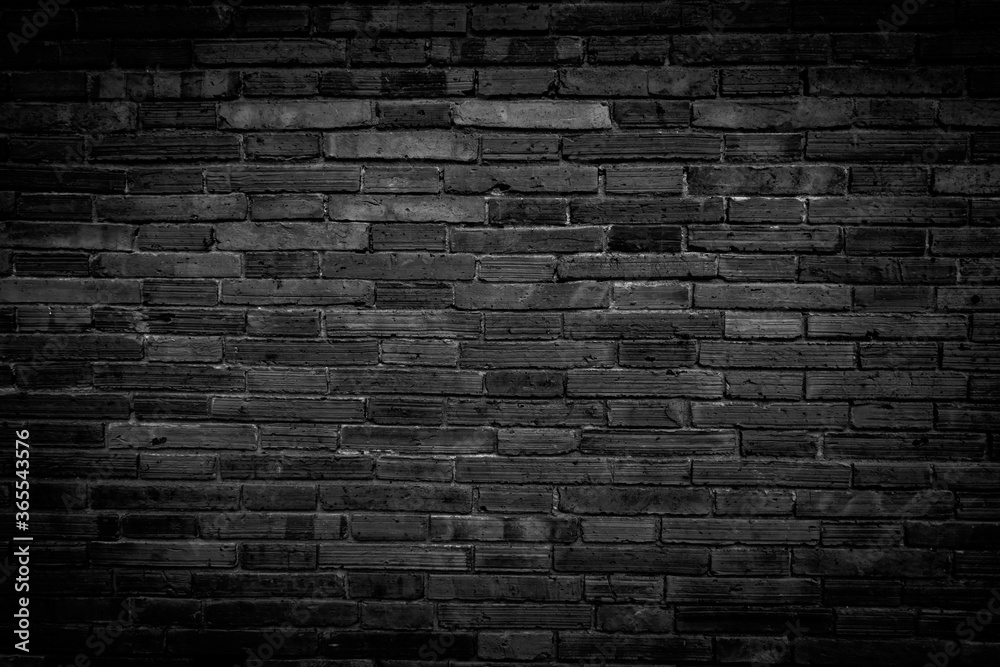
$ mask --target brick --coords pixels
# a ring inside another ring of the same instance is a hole
[[[675,430],[663,432],[653,431],[602,431],[594,430],[586,433],[579,446],[582,452],[602,454],[659,456],[725,454],[734,451],[736,441],[733,432],[717,431],[689,431]],[[639,402],[609,401],[609,423],[613,426],[662,426],[666,427],[681,426],[676,418],[671,420],[670,404],[664,406],[649,402],[638,409],[646,408],[660,420],[659,424],[650,424],[655,418],[636,419],[633,423],[621,424],[623,404],[630,406]],[[634,476],[637,481],[644,477],[636,470],[625,476]]]
[[[599,308],[609,304],[610,292],[608,286],[592,283],[577,283],[569,285],[538,285],[524,286],[517,284],[477,284],[456,286],[456,307],[460,309],[541,310],[556,308]]]
[[[556,572],[611,572],[623,574],[661,574],[665,572],[673,574],[703,574],[707,571],[708,551],[701,548],[650,546],[635,546],[625,550],[613,546],[603,545],[595,546],[576,546],[556,547],[554,555]]]
[[[445,5],[420,7],[366,8],[325,8],[316,12],[314,20],[319,33],[350,34],[360,32],[373,37],[384,32],[389,34],[430,33],[463,33],[466,29],[466,12],[458,8]]]
[[[359,421],[362,415],[363,407],[360,402],[349,400],[324,400],[302,399],[271,400],[259,398],[242,399],[238,398],[213,398],[212,403],[212,415],[221,419],[243,420],[248,418],[254,421],[283,421],[300,419],[307,421]]]
[[[916,343],[912,344],[886,343],[873,343],[860,345],[861,359],[861,367],[866,368],[933,368],[937,365],[938,355],[938,347],[936,343]]]
[[[768,368],[850,368],[854,366],[854,345],[847,343],[735,343],[706,341],[701,344],[699,359],[702,365],[741,368],[763,367]]]
[[[215,161],[238,160],[240,156],[237,137],[193,134],[161,137],[146,137],[141,140],[131,137],[106,137],[91,149],[91,155],[96,160],[107,160],[117,162],[143,160],[194,160]]]
[[[797,500],[797,515],[809,517],[838,518],[945,517],[951,515],[954,502],[953,493],[946,491],[927,490],[913,493],[902,492],[888,493],[877,491],[803,491]]]
[[[584,540],[592,542],[632,543],[651,542],[655,541],[656,526],[655,519],[649,518],[594,517],[581,519],[581,527]],[[618,623],[616,618],[612,617],[606,621],[608,625],[615,625],[621,628],[624,624]]]
[[[719,276],[725,279],[737,279],[766,282],[791,280],[795,276],[797,268],[792,257],[776,257],[756,255],[720,255],[719,262]],[[746,244],[745,240],[741,245]]]
[[[935,192],[946,194],[964,194],[983,195],[995,191],[1000,178],[1000,171],[988,166],[957,166],[955,167],[940,167],[935,169],[935,181],[934,186]]]
[[[827,435],[825,439],[826,450],[831,458],[867,458],[916,459],[922,457],[932,459],[949,459],[978,458],[982,455],[985,441],[978,437],[970,437],[966,438],[940,434],[920,435],[913,433],[875,435],[868,433],[841,433]],[[923,409],[925,404],[916,404]],[[912,428],[907,424],[902,428]]]
[[[4,303],[35,303],[39,302],[58,303],[120,304],[139,303],[139,282],[134,280],[106,280],[84,279],[32,278],[20,279],[14,278],[3,281],[4,292],[0,299]]]
[[[398,193],[412,192],[435,193],[441,190],[441,178],[440,173],[436,167],[371,167],[365,170],[365,181],[364,186],[365,192],[378,193]]]
[[[275,9],[247,8],[235,17],[235,22],[238,32],[243,34],[274,33],[300,34],[308,32],[309,18],[308,12],[303,9]]]
[[[545,31],[548,26],[548,8],[529,5],[508,4],[504,5],[490,5],[476,6],[472,8],[470,27],[477,31],[514,31],[518,32]]]
[[[965,201],[948,198],[901,197],[889,199],[869,197],[857,198],[819,198],[810,200],[809,221],[818,224],[838,222],[847,222],[855,224],[943,225],[961,224],[966,218]],[[893,230],[897,234],[904,230]]]
[[[883,166],[857,166],[851,168],[851,177],[850,192],[860,194],[922,194],[927,192],[929,188],[929,179],[927,170],[917,165],[887,165]]]
[[[665,220],[675,223],[686,222],[721,222],[724,217],[719,200],[693,201],[655,198],[651,199],[642,199],[607,199],[602,201],[586,200],[572,201],[570,209],[570,220],[575,224],[606,224],[610,220],[619,224],[646,224],[661,223]]]
[[[152,364],[141,366],[113,365],[95,365],[94,370],[94,383],[96,387],[111,389],[140,389],[155,390],[160,389],[216,391],[236,391],[245,389],[245,380],[241,371],[178,365],[162,365]],[[150,350],[150,357],[159,350]]]
[[[451,124],[451,105],[446,102],[410,102],[406,101],[392,102],[378,102],[376,109],[379,128],[449,128]]]
[[[424,39],[378,37],[378,41],[363,38],[357,36],[349,42],[348,51],[348,58],[353,65],[418,65],[426,62],[426,48]]]
[[[961,161],[965,158],[968,136],[963,134],[937,133],[932,139],[922,132],[880,132],[876,133],[824,132],[810,132],[807,136],[806,158],[815,160],[860,162],[865,161],[913,161],[932,156],[934,161],[948,162]]]
[[[245,196],[237,194],[225,195],[195,196],[182,195],[176,196],[159,196],[149,195],[122,197],[98,197],[97,202],[97,214],[99,219],[110,221],[142,221],[146,220],[167,221],[217,221],[242,219],[247,214],[247,205]]]
[[[65,132],[81,131],[99,133],[136,129],[136,105],[124,102],[100,102],[95,104],[75,103],[39,103],[17,104],[6,103],[0,104],[0,119],[9,132],[44,132],[48,131]]]
[[[547,280],[555,277],[556,261],[553,256],[517,256],[515,257],[490,257],[480,260],[478,272],[480,280],[486,281],[509,282],[534,282]]]
[[[831,49],[830,35],[755,35],[703,33],[699,35],[683,35],[673,40],[673,61],[682,65],[717,63],[749,64],[822,63],[828,60]]]
[[[617,97],[636,96],[644,96],[647,91],[647,79],[645,71],[639,70],[624,72],[619,69],[597,67],[595,68],[567,68],[559,70],[558,77],[559,81],[558,86],[560,94],[571,97],[576,96],[588,97],[597,96]]]
[[[612,226],[608,232],[608,250],[614,252],[679,252],[681,248],[681,228],[672,226],[621,225],[623,226]]]
[[[232,567],[236,561],[236,549],[234,544],[174,545],[165,545],[155,542],[93,542],[91,546],[90,558],[92,563],[99,566],[104,565],[131,566],[154,565],[162,567]]]
[[[962,93],[964,80],[960,75],[960,71],[954,68],[914,68],[906,71],[883,68],[841,67],[817,67],[809,70],[810,88],[812,94],[823,96],[836,95],[954,95]]]
[[[240,272],[240,264],[238,255],[220,253],[206,254],[155,254],[137,253],[133,254],[101,253],[95,257],[94,273],[99,276],[132,278],[139,277],[172,277],[187,278],[210,277],[237,277]]]
[[[458,254],[378,253],[373,255],[352,253],[323,253],[322,272],[325,278],[400,280],[471,280],[475,274],[475,263],[473,255]]]
[[[505,343],[496,342],[484,343],[461,343],[460,359],[463,366],[474,368],[500,369],[507,368],[561,368],[611,366],[615,361],[615,348],[613,344],[563,341],[565,342]]]
[[[367,226],[359,223],[289,223],[278,225],[266,222],[235,222],[215,225],[215,236],[219,249],[230,250],[361,250],[367,247]]]
[[[18,253],[12,257],[15,270],[19,276],[54,276],[69,277],[73,276],[86,277],[90,275],[89,256],[73,253],[65,253],[55,254],[51,253],[41,254]]]
[[[725,544],[731,542],[754,545],[780,544],[785,545],[818,544],[820,536],[820,524],[816,521],[789,521],[764,519],[756,520],[722,519],[697,520],[687,519],[666,519],[662,524],[661,540],[668,543],[709,544]]]
[[[264,133],[245,136],[244,145],[247,156],[255,160],[277,160],[316,157],[320,155],[319,137],[315,134],[291,134]],[[255,199],[254,206],[259,203]]]
[[[806,374],[806,399],[866,398],[927,400],[934,399],[948,400],[965,398],[967,394],[967,378],[959,373],[911,371],[846,371],[842,372],[818,372]]]
[[[583,252],[600,250],[604,244],[604,236],[598,227],[576,227],[557,229],[457,229],[452,232],[452,250],[456,252],[497,253],[497,254],[538,252],[544,249],[549,252]]]
[[[219,110],[220,122],[224,128],[261,130],[312,129],[331,129],[371,125],[373,120],[372,109],[369,103],[360,101],[332,101],[330,102],[302,102],[279,104],[267,102],[226,102],[221,104]]]
[[[668,338],[678,335],[685,337],[711,337],[721,334],[722,320],[718,314],[631,312],[624,313],[568,314],[566,317],[565,330],[568,337],[576,339],[596,338],[601,339],[637,338]]]
[[[386,370],[353,370],[348,373],[330,372],[330,390],[336,394],[356,395],[374,393],[450,394],[475,395],[482,391],[483,381],[481,374],[475,372],[426,369],[414,372],[384,369]]]
[[[206,183],[210,192],[296,192],[300,191],[355,192],[360,189],[360,170],[354,167],[337,167],[321,169],[291,169],[266,167],[249,169],[235,168],[212,170],[206,174]]]
[[[653,284],[616,283],[614,289],[614,301],[617,308],[627,309],[680,307],[688,307],[690,300],[690,294],[687,286],[679,283]]]
[[[449,196],[433,198],[422,198],[401,196],[365,197],[331,197],[329,201],[329,211],[331,220],[358,221],[407,222],[485,222],[485,209],[481,199],[473,197],[457,197]]]
[[[515,518],[483,516],[467,517],[445,517],[431,516],[430,539],[434,541],[515,541],[566,543],[575,541],[578,536],[578,526],[574,520],[561,518],[539,517],[519,517]],[[434,596],[434,587],[432,581],[429,593]]]
[[[467,547],[407,545],[320,544],[318,563],[320,567],[333,567],[351,569],[367,569],[373,566],[393,569],[410,568],[433,570],[467,570],[471,560],[471,552]]]
[[[482,139],[483,162],[535,161],[558,160],[559,142],[558,137],[522,137],[486,136]]]
[[[680,27],[680,8],[668,5],[660,5],[653,3],[632,3],[618,6],[608,3],[598,3],[593,5],[579,6],[555,6],[550,19],[550,27],[556,32],[595,32],[600,33],[613,32],[653,31],[662,29]]]
[[[497,188],[520,193],[553,192],[596,192],[598,187],[598,174],[596,169],[581,166],[570,165],[566,166],[534,166],[527,168],[519,168],[503,166],[479,167],[447,167],[444,172],[444,187],[446,192],[455,193],[485,194]]]
[[[825,488],[846,487],[851,473],[849,466],[808,461],[795,462],[751,463],[733,463],[724,461],[706,462],[695,462],[693,472],[693,483],[736,486],[753,486],[763,476],[767,477],[772,486],[800,486]]]
[[[669,490],[634,488],[625,489],[592,487],[568,487],[560,490],[559,508],[565,512],[580,514],[637,514],[648,513],[670,515],[702,515],[709,513],[710,495],[702,490],[687,490],[673,489]]]
[[[611,122],[608,107],[599,103],[560,101],[507,102],[482,100],[458,102],[453,107],[453,117],[456,125],[482,127],[581,130],[611,128]]]
[[[866,339],[873,337],[895,339],[951,339],[964,337],[967,327],[965,317],[953,315],[920,314],[916,315],[880,314],[815,314],[808,317],[808,335],[813,336]]]
[[[125,172],[121,170],[95,169],[84,167],[61,166],[57,169],[47,168],[31,168],[22,166],[18,168],[0,167],[0,173],[8,187],[24,191],[46,191],[115,193],[125,192],[126,183]]]
[[[485,97],[511,96],[525,96],[545,94],[556,86],[557,70],[545,68],[536,68],[496,69],[477,69],[478,89],[479,94]]]
[[[216,41],[196,41],[193,45],[193,55],[197,63],[210,66],[297,65],[343,65],[345,61],[345,40],[329,40],[286,38],[281,40],[267,39],[251,39]]]
[[[627,367],[667,368],[681,366],[694,366],[697,359],[696,347],[693,341],[654,342],[640,341],[623,341],[618,346],[620,365]]]
[[[814,604],[820,599],[819,581],[803,578],[767,579],[743,578],[739,579],[713,578],[701,578],[677,576],[667,576],[667,600],[680,604],[717,605],[731,603],[763,605],[796,604]],[[732,589],[731,585],[737,581],[740,585],[739,590]]]
[[[779,250],[790,252],[801,251],[836,251],[842,246],[840,229],[833,227],[814,227],[802,229],[792,229],[776,227],[750,226],[721,226],[705,227],[691,225],[689,229],[689,246],[692,250],[732,252],[757,252]]]
[[[324,154],[329,158],[352,159],[418,159],[451,160],[467,162],[476,160],[479,145],[473,135],[435,131],[419,132],[340,133],[324,135]]]
[[[469,69],[451,69],[447,71],[400,68],[392,70],[327,70],[321,73],[319,90],[322,95],[331,96],[347,96],[352,97],[374,95],[386,97],[437,97],[470,93],[474,87],[474,71]]]
[[[800,71],[795,68],[736,68],[721,70],[721,89],[723,95],[794,95],[800,91],[801,83]]]
[[[451,627],[491,628],[578,629],[588,626],[589,617],[585,609],[571,605],[538,605],[446,603],[439,606],[439,614],[442,624]]]
[[[872,99],[859,99],[856,104],[856,125],[863,127],[888,127],[897,126],[904,122],[909,125],[920,127],[928,127],[933,126],[938,115],[937,110],[937,103],[932,103],[926,100],[899,98],[876,98]],[[946,106],[953,103],[945,101]]]
[[[370,304],[373,299],[371,284],[363,281],[349,280],[332,280],[328,281],[298,280],[279,281],[262,279],[224,281],[221,288],[222,303],[237,304],[247,304],[332,305]]]
[[[662,578],[621,575],[611,575],[607,576],[585,576],[585,593],[588,600],[611,602],[659,602],[663,595],[663,582]]]
[[[649,94],[654,97],[678,98],[689,97],[714,97],[717,91],[718,83],[714,71],[698,68],[666,67],[649,71],[647,79]]]
[[[563,155],[568,158],[582,160],[621,160],[651,158],[660,159],[715,160],[721,155],[721,142],[717,136],[705,134],[654,134],[598,135],[567,138],[563,139]]]
[[[600,403],[592,401],[571,401],[567,402],[545,401],[486,400],[466,399],[447,399],[445,410],[449,423],[464,425],[483,423],[500,426],[533,426],[552,427],[573,425],[578,426],[586,423],[604,413]]]
[[[831,285],[742,285],[737,284],[723,285],[706,285],[698,284],[694,292],[694,307],[766,309],[787,309],[809,308],[817,310],[840,310],[849,308],[850,296],[848,288]]]
[[[632,396],[639,395],[708,397],[721,396],[721,377],[714,373],[699,371],[656,371],[634,370],[608,371],[572,370],[567,375],[567,394],[571,396]]]
[[[780,134],[744,134],[726,134],[724,152],[726,160],[744,162],[771,161],[786,161],[799,158],[802,154],[803,138],[801,134],[788,133]]]
[[[693,194],[708,195],[730,195],[753,194],[776,195],[799,195],[803,194],[820,195],[845,194],[847,174],[843,168],[828,166],[786,167],[763,167],[759,168],[728,166],[718,167],[696,166],[689,168],[688,179],[689,188]]]
[[[745,129],[784,131],[808,128],[848,126],[853,120],[853,108],[850,103],[831,100],[814,100],[806,98],[793,101],[769,101],[765,100],[749,102],[714,100],[693,103],[693,126],[698,127],[717,128],[738,130]]]
[[[705,277],[717,275],[716,262],[711,256],[694,254],[686,256],[680,256],[611,254],[606,256],[596,255],[570,256],[560,258],[557,272],[561,279],[640,279],[679,278],[693,276]]]
[[[591,62],[603,64],[612,63],[618,64],[637,63],[662,65],[668,52],[668,38],[664,35],[610,35],[608,36],[592,36],[588,44],[588,54]]]
[[[709,642],[704,639],[683,639],[676,637],[653,639],[647,636],[619,638],[608,640],[598,635],[591,635],[560,633],[561,638],[559,649],[561,659],[581,659],[585,656],[615,652],[612,654],[622,660],[660,661],[676,659],[707,660],[712,652]]]
[[[682,190],[682,170],[674,167],[655,167],[651,168],[635,167],[624,167],[617,166],[606,169],[605,184],[607,193],[624,194],[648,194],[661,193],[680,194]]]
[[[22,194],[17,203],[17,216],[27,219],[50,220],[79,220],[90,221],[92,206],[91,197],[84,195],[42,195]]]
[[[480,496],[477,507],[480,511],[489,512],[517,512],[532,513],[545,512],[552,509],[553,501],[553,495],[551,490],[546,488],[534,489],[528,489],[496,487],[494,488],[485,488],[480,491]]]

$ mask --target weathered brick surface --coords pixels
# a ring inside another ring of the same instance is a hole
[[[0,508],[15,509],[13,432],[31,432],[31,657],[0,647],[0,665],[359,667],[426,665],[846,665],[1000,665],[1000,632],[985,617],[1000,578],[1000,21],[995,0],[645,0],[276,2],[213,1],[7,0],[0,10],[0,413],[4,432]],[[121,617],[121,634],[98,646],[99,633]]]

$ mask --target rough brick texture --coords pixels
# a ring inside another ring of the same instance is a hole
[[[630,2],[316,4],[234,0],[116,3],[111,0],[7,0],[0,10],[0,417],[4,425],[0,504],[14,509],[13,430],[31,431],[32,659],[14,658],[7,631],[0,665],[110,665],[322,667],[501,664],[810,665],[1000,665],[1000,625],[988,608],[1000,578],[1000,7],[994,0],[689,0]],[[122,618],[124,629],[99,654],[90,633]]]

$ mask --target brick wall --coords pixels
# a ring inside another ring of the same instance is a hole
[[[118,667],[249,664],[288,667],[547,662],[709,665],[994,665],[1000,662],[1000,623],[991,625],[991,590],[1000,583],[1000,343],[1000,165],[1000,11],[992,0],[688,0],[660,3],[314,5],[246,1],[157,3],[140,11],[89,0],[15,1],[0,14],[4,70],[0,79],[0,407],[4,423],[3,505],[13,510],[13,429],[31,431],[32,665],[69,664],[77,654]]]

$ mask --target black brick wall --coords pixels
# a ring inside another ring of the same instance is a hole
[[[14,1],[0,11],[0,415],[4,423],[2,503],[14,507],[13,431],[31,431],[32,656],[0,646],[0,665],[113,665],[321,667],[428,664],[887,665],[1000,665],[1000,622],[992,623],[991,591],[1000,585],[1000,230],[1000,3],[990,0],[691,0],[639,3],[309,5],[246,0],[121,5],[93,0]]]

